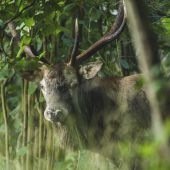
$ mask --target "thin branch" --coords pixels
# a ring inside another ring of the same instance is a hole
[[[5,88],[8,82],[8,79],[6,79],[1,85],[1,92],[2,106],[4,118],[5,127],[6,131],[5,136],[6,141],[5,139],[6,154],[6,169],[9,170],[10,155],[9,152],[9,140],[8,136],[9,138],[8,129],[7,115],[7,111],[5,103]]]

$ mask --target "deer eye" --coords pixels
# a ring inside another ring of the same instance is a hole
[[[41,84],[40,85],[40,86],[42,90],[44,86]]]

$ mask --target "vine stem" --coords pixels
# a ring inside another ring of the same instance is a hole
[[[10,156],[9,151],[9,137],[8,139],[9,133],[8,135],[9,131],[8,129],[7,114],[7,110],[5,104],[5,88],[8,82],[8,79],[6,79],[1,85],[1,92],[2,106],[4,118],[5,127],[6,131],[5,135],[5,139],[6,155],[6,170],[10,170],[9,169]]]

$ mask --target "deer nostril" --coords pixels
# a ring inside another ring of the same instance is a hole
[[[47,111],[47,115],[50,119],[51,117],[53,112],[49,110]]]
[[[61,119],[61,110],[56,110],[55,114],[56,114],[58,119]]]

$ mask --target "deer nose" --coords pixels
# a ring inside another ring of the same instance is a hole
[[[55,113],[58,119],[61,119],[62,114],[61,116],[61,110],[56,110],[56,112]]]
[[[47,110],[46,115],[47,118],[51,120],[58,120],[56,119],[60,120],[62,117],[61,110],[56,110],[55,112],[51,110]]]
[[[55,114],[50,110],[48,110],[47,113],[48,118],[51,118],[52,116],[52,114]]]

